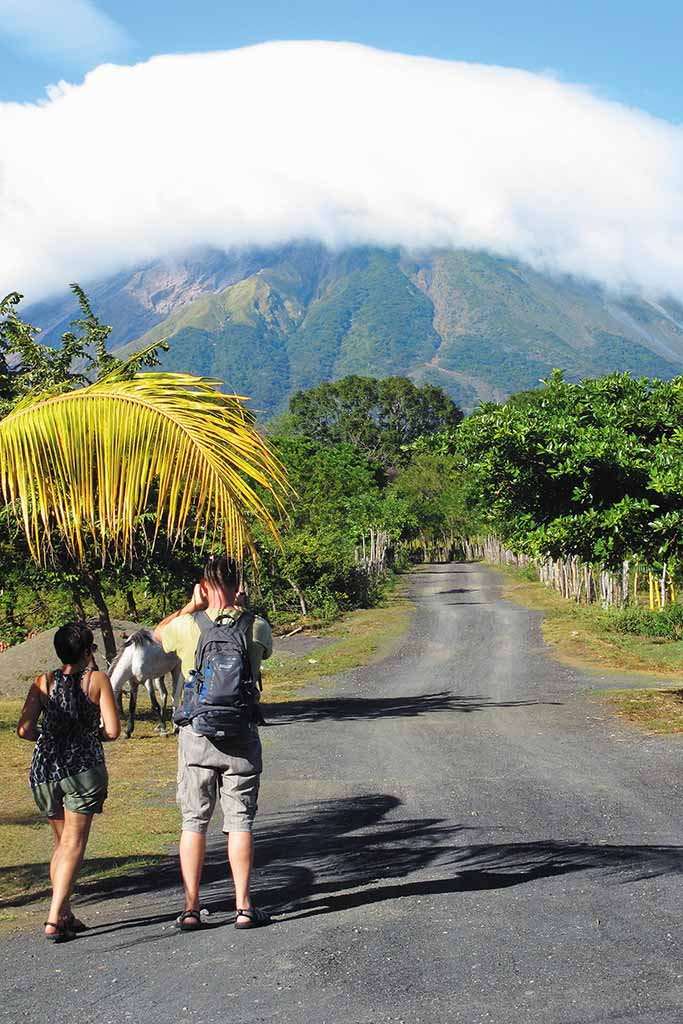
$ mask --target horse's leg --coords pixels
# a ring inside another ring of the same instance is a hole
[[[155,679],[154,684],[157,691],[157,696],[161,704],[160,727],[160,735],[167,735],[166,726],[166,716],[168,700],[168,692],[165,683],[164,676]]]
[[[131,738],[134,728],[135,712],[137,699],[138,687],[139,684],[137,680],[131,678],[130,683],[130,694],[128,719],[125,732],[126,738]]]
[[[157,678],[145,680],[145,686],[149,695],[153,713],[158,717],[159,721],[158,730],[160,734],[165,734],[165,729],[164,716],[155,692],[158,686],[159,680]]]
[[[174,712],[176,708],[176,696],[181,676],[181,668],[179,662],[171,671],[172,697],[172,708]],[[179,727],[173,720],[173,734],[176,735],[179,731]]]

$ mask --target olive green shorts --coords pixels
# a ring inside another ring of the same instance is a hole
[[[90,815],[102,812],[104,802],[107,798],[108,774],[105,764],[99,764],[87,770],[60,780],[41,784],[33,788],[33,796],[39,810],[49,818],[60,819],[64,817],[64,808],[76,813]]]

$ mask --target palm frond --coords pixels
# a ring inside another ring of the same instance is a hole
[[[84,388],[26,403],[0,422],[0,491],[22,525],[33,557],[43,561],[49,553],[51,532],[56,529],[76,559],[83,560],[87,538],[92,537],[104,557],[108,550],[131,556],[138,517],[151,506],[156,515],[156,532],[163,523],[172,541],[177,541],[193,522],[195,539],[204,534],[212,544],[220,542],[240,560],[246,547],[253,548],[248,522],[254,518],[279,537],[272,507],[283,511],[289,492],[285,471],[254,426],[254,417],[244,408],[242,397],[220,393],[217,382],[184,374],[144,373],[122,381],[117,374]]]

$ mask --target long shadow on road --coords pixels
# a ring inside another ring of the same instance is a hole
[[[324,720],[340,721],[419,716],[432,713],[454,712],[469,713],[499,708],[510,708],[544,704],[556,705],[561,702],[552,701],[520,700],[496,702],[486,699],[480,695],[458,695],[446,690],[434,693],[390,698],[350,698],[346,697],[310,699],[277,703],[264,703],[263,708],[268,725],[308,723]]]
[[[257,838],[256,894],[259,904],[287,917],[300,917],[337,912],[409,896],[505,888],[573,872],[595,871],[620,883],[683,873],[683,847],[577,843],[557,840],[511,843],[475,843],[476,833],[492,829],[473,828],[435,818],[396,818],[401,802],[388,794],[368,794],[356,797],[312,803],[266,816]],[[139,917],[106,924],[95,930],[101,933],[167,922],[177,913],[178,867],[175,857],[168,860],[80,887],[80,905],[123,897],[154,897],[154,913],[144,917],[145,901],[141,902]],[[211,837],[202,886],[202,903],[210,910],[226,912],[228,900],[223,836]]]
[[[683,848],[678,846],[609,845],[546,840],[535,842],[471,843],[475,833],[490,829],[468,827],[438,819],[402,819],[393,817],[401,802],[389,794],[322,802],[271,817],[268,830],[258,844],[258,862],[268,882],[261,895],[287,915],[308,916],[313,913],[329,913],[405,896],[503,888],[570,872],[597,870],[625,882],[653,876],[683,873]],[[410,878],[426,871],[439,871],[439,878]]]

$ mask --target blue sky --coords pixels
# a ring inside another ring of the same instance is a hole
[[[683,120],[683,77],[680,72],[680,45],[683,34],[683,5],[673,0],[590,0],[545,0],[489,0],[488,4],[423,0],[418,4],[404,0],[288,0],[237,0],[223,3],[207,0],[0,0],[0,100],[34,100],[44,94],[45,85],[64,79],[78,82],[87,70],[106,60],[129,64],[159,53],[228,49],[271,39],[323,39],[355,41],[386,49],[451,59],[515,66],[536,71],[551,69],[564,80],[586,83],[602,94],[680,124]]]

